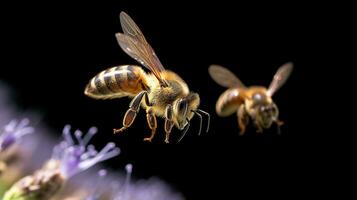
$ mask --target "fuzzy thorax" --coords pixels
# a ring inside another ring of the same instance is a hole
[[[161,86],[158,80],[154,75],[150,74],[147,77],[149,88],[148,95],[151,106],[150,106],[155,115],[162,117],[165,117],[165,111],[168,106],[171,105],[173,113],[173,117],[172,120],[176,127],[182,130],[186,126],[188,122],[194,115],[193,111],[197,110],[200,103],[200,99],[198,94],[190,91],[187,85],[184,80],[175,73],[171,71],[165,71],[161,74],[163,79],[164,79],[168,86],[166,87]],[[147,105],[143,104],[143,108],[147,109]]]
[[[157,116],[163,117],[165,113],[166,105],[173,105],[175,100],[186,97],[189,93],[189,89],[186,83],[175,73],[171,71],[165,71],[161,74],[163,79],[168,83],[168,87],[161,87],[159,82],[156,77],[152,74],[148,75],[147,79],[149,87],[149,100],[152,105],[151,107]]]

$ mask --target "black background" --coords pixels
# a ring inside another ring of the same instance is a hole
[[[64,124],[69,123],[76,127],[84,130],[92,126],[98,126],[100,133],[95,142],[100,146],[109,141],[114,141],[122,148],[122,154],[117,158],[106,162],[110,168],[121,169],[129,162],[134,164],[134,176],[141,178],[159,176],[184,194],[187,199],[200,199],[217,196],[221,199],[231,197],[239,197],[245,193],[252,196],[258,195],[279,196],[284,191],[293,196],[315,189],[314,184],[321,181],[319,170],[314,164],[319,158],[318,152],[309,152],[315,133],[306,127],[307,120],[305,102],[309,101],[302,94],[308,86],[306,71],[314,70],[311,58],[318,42],[316,37],[320,19],[312,5],[259,3],[246,4],[222,2],[194,4],[189,1],[157,2],[121,1],[107,3],[96,1],[91,3],[16,4],[2,7],[6,12],[2,12],[2,39],[3,57],[0,78],[15,88],[17,101],[24,110],[33,109],[39,110],[42,114],[44,122],[60,133]],[[84,87],[91,78],[99,72],[111,66],[137,63],[122,51],[116,41],[114,34],[121,31],[118,15],[121,11],[125,11],[135,20],[156,52],[165,67],[178,73],[188,84],[191,90],[199,93],[201,98],[201,109],[211,112],[211,131],[197,137],[199,119],[193,119],[191,128],[181,144],[175,144],[180,132],[174,128],[170,145],[164,144],[163,119],[158,121],[158,132],[152,144],[145,143],[141,140],[151,132],[147,126],[144,111],[141,111],[132,127],[122,135],[112,135],[112,128],[119,128],[130,100],[124,99],[101,101],[86,97],[83,93]],[[273,98],[280,109],[280,118],[286,123],[282,128],[282,134],[278,135],[274,126],[263,134],[257,134],[251,126],[244,137],[238,136],[237,117],[219,118],[215,113],[215,103],[218,97],[225,89],[219,86],[209,77],[207,69],[210,64],[220,64],[230,69],[247,85],[268,85],[279,66],[291,60],[295,66],[291,77]]]

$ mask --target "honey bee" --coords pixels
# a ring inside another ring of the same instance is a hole
[[[120,12],[120,22],[124,33],[117,33],[116,38],[120,46],[124,52],[148,69],[152,73],[146,73],[140,66],[130,65],[124,65],[110,68],[101,72],[90,80],[84,91],[85,95],[95,99],[111,99],[124,97],[128,97],[132,98],[123,120],[123,126],[119,129],[114,129],[114,133],[119,133],[132,126],[141,105],[146,111],[146,116],[148,125],[151,130],[151,135],[143,140],[151,142],[156,132],[157,126],[156,116],[163,117],[165,120],[164,128],[165,132],[165,143],[169,143],[169,139],[171,131],[174,126],[183,131],[179,141],[184,137],[189,128],[191,120],[195,114],[200,118],[200,123],[199,134],[200,136],[202,125],[202,114],[207,115],[208,121],[206,132],[209,130],[210,116],[207,112],[198,109],[200,102],[200,98],[198,94],[190,91],[186,83],[180,76],[173,72],[165,69],[152,48],[146,40],[142,32],[132,19],[124,12]]]
[[[251,119],[256,127],[258,132],[263,132],[263,128],[266,129],[270,128],[273,123],[276,123],[280,134],[280,126],[284,123],[278,119],[279,111],[277,106],[272,99],[273,94],[285,83],[292,71],[293,67],[293,63],[286,63],[278,69],[268,89],[262,86],[255,86],[247,87],[229,70],[221,66],[215,65],[211,65],[208,70],[210,75],[215,82],[224,87],[230,88],[223,93],[219,97],[216,104],[216,111],[219,116],[224,117],[228,116],[236,112],[237,114],[240,131],[240,135],[245,134],[246,127]]]

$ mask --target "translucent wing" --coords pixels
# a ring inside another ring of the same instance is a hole
[[[245,86],[232,72],[225,68],[221,66],[217,65],[211,65],[208,70],[210,75],[214,81],[220,85],[228,88],[235,87],[245,87]]]
[[[121,12],[120,15],[120,21],[123,31],[124,34],[129,36],[137,40],[142,42],[143,44],[147,44],[147,42],[143,34],[139,28],[136,24],[131,17],[124,12]]]
[[[268,89],[268,95],[272,96],[281,86],[285,84],[286,81],[290,75],[293,69],[293,64],[290,62],[289,62],[280,67],[274,76],[274,77]]]
[[[117,33],[116,36],[118,42],[123,51],[136,60],[151,71],[157,78],[162,84],[166,85],[165,81],[161,78],[161,72],[165,70],[157,56],[152,48],[147,42],[144,36],[138,27],[132,19],[124,12],[120,12],[120,18],[121,24],[124,34],[120,33]]]

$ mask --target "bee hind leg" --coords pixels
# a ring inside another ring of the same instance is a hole
[[[123,127],[119,129],[113,129],[114,133],[114,134],[122,132],[126,129],[130,127],[134,121],[139,110],[143,96],[144,98],[144,95],[146,100],[147,98],[147,91],[142,91],[133,98],[129,105],[129,108],[126,112],[123,121]]]
[[[148,124],[150,129],[151,129],[151,133],[150,137],[144,138],[144,142],[145,141],[151,142],[154,137],[156,133],[157,123],[156,117],[153,113],[151,108],[149,108],[147,109],[147,113],[146,115]]]
[[[238,120],[238,124],[240,129],[240,133],[238,134],[243,135],[244,135],[246,129],[246,125],[247,126],[249,122],[249,118],[248,114],[245,109],[244,105],[241,105],[238,110],[237,113]]]

